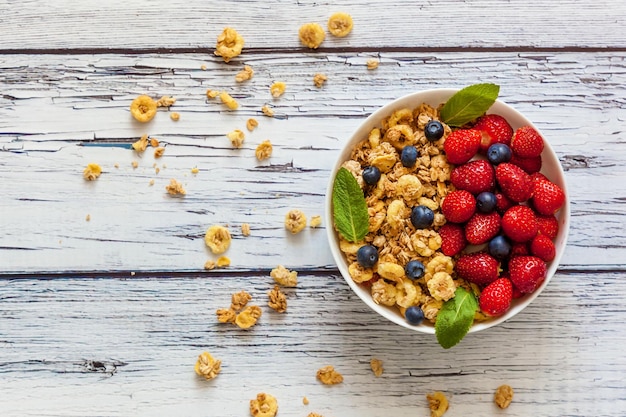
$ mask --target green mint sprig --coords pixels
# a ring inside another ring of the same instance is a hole
[[[343,167],[338,170],[333,185],[333,192],[332,197],[334,221],[337,229],[341,236],[350,242],[357,242],[363,239],[368,232],[369,226],[369,216],[366,203],[363,192],[356,179],[350,171]]]
[[[438,342],[444,349],[448,349],[459,343],[468,332],[473,323],[475,314],[478,308],[478,302],[474,294],[458,286],[455,292],[455,296],[444,303],[437,316],[435,324],[435,331]]]
[[[450,126],[456,127],[460,127],[482,115],[493,105],[498,96],[500,87],[498,85],[489,83],[476,84],[463,88],[456,93],[445,103],[440,112],[441,120]]]

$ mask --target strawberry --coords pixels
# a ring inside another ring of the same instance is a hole
[[[510,199],[500,192],[496,192],[495,194],[496,198],[496,210],[500,213],[502,214],[511,207],[515,205],[516,205],[516,203],[510,200]]]
[[[482,135],[478,130],[472,129],[459,129],[449,134],[444,143],[444,148],[448,161],[453,164],[458,165],[463,164],[471,159],[477,152],[480,146]]]
[[[465,226],[465,237],[468,243],[476,245],[482,244],[487,242],[497,235],[500,230],[501,224],[501,219],[499,214],[495,211],[488,213],[477,212],[470,218]]]
[[[455,268],[458,276],[470,282],[483,286],[487,285],[494,281],[498,278],[499,270],[499,264],[497,260],[485,252],[476,252],[469,254],[461,255],[457,261]]]
[[[513,286],[509,278],[498,278],[483,289],[479,297],[479,305],[482,312],[490,316],[500,316],[509,310],[513,296]]]
[[[538,224],[535,213],[529,206],[517,205],[507,210],[502,217],[501,227],[505,235],[515,242],[525,242],[531,240],[538,233]]]
[[[532,202],[535,209],[539,214],[546,215],[551,215],[561,208],[565,202],[565,194],[559,186],[548,180],[537,179],[533,184],[533,193]]]
[[[488,114],[479,118],[473,128],[479,130],[482,136],[479,153],[485,155],[489,146],[495,143],[502,143],[510,146],[511,139],[513,135],[513,129],[503,116],[495,114]]]
[[[441,250],[445,256],[453,256],[458,254],[465,248],[467,243],[465,237],[463,226],[452,223],[445,223],[438,231],[442,241],[441,246]]]
[[[511,248],[510,257],[519,256],[530,255],[530,253],[527,242],[514,242]]]
[[[531,174],[531,179],[533,183],[534,183],[541,179],[542,180],[548,180],[548,179],[545,175],[540,172],[536,172]]]
[[[516,155],[522,158],[531,158],[539,156],[542,152],[544,147],[544,141],[540,134],[531,126],[525,126],[516,130],[511,141],[511,149],[514,155]]]
[[[509,262],[509,268],[510,278],[514,286],[522,293],[531,293],[537,289],[544,280],[546,276],[546,263],[538,257],[532,256],[518,256],[512,258]]]
[[[473,195],[469,192],[465,190],[455,190],[446,195],[441,205],[441,209],[447,221],[455,223],[462,223],[467,221],[474,213],[476,209],[476,201]]]
[[[521,168],[510,163],[501,163],[495,168],[496,180],[504,195],[514,202],[522,202],[527,200],[532,196],[533,186],[530,175]]]
[[[540,233],[547,236],[551,239],[555,239],[558,233],[559,229],[559,225],[558,221],[554,215],[537,215],[538,228]]]
[[[530,244],[530,251],[532,255],[536,256],[546,262],[553,260],[556,254],[556,249],[554,244],[552,240],[548,236],[541,234],[537,234],[532,240]]]
[[[509,162],[520,167],[526,172],[530,174],[536,173],[541,170],[542,164],[542,159],[541,155],[537,156],[538,157],[524,158],[520,157],[515,154],[513,154]]]
[[[492,191],[495,186],[495,171],[491,164],[485,160],[474,160],[454,168],[450,175],[450,180],[454,186],[458,189],[466,190],[475,195],[477,195],[481,192],[486,191]]]

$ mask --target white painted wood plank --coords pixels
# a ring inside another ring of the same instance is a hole
[[[0,35],[2,49],[34,49],[99,48],[147,49],[190,48],[207,51],[207,55],[212,55],[217,36],[225,26],[233,26],[245,36],[247,49],[299,49],[298,30],[303,23],[316,22],[325,26],[330,15],[339,10],[349,12],[354,18],[354,31],[346,38],[334,38],[329,35],[322,46],[326,48],[367,48],[384,50],[391,47],[412,48],[449,48],[453,47],[498,48],[534,47],[543,48],[588,47],[594,48],[625,47],[626,4],[620,0],[564,0],[549,2],[538,0],[515,0],[505,1],[489,0],[418,2],[356,0],[344,1],[339,5],[332,2],[271,0],[267,1],[136,0],[131,2],[120,0],[101,0],[59,1],[29,0],[21,1],[1,0]]]
[[[203,55],[81,56],[1,56],[0,88],[0,181],[3,198],[0,202],[0,252],[2,272],[175,270],[198,271],[210,256],[201,239],[208,225],[229,223],[235,239],[229,254],[233,270],[270,269],[281,263],[305,269],[333,267],[324,230],[309,230],[292,237],[283,228],[283,217],[290,208],[300,208],[308,215],[323,214],[325,186],[338,149],[365,116],[387,101],[411,91],[437,87],[460,87],[483,80],[501,84],[501,98],[525,113],[548,137],[567,170],[574,218],[563,268],[619,268],[626,256],[624,158],[623,146],[626,73],[623,54],[578,54],[450,53],[442,54],[383,54],[380,69],[368,72],[363,66],[369,54],[303,55],[278,58],[272,54],[251,55],[248,62],[258,71],[251,82],[236,85],[233,76],[241,67],[211,63],[206,71],[199,70]],[[130,100],[143,92],[156,97],[169,94],[179,99],[173,109],[182,113],[180,122],[172,122],[164,111],[146,126],[132,121],[128,111]],[[165,156],[156,162],[150,152],[140,158],[127,148],[82,146],[102,141],[129,143],[147,132],[166,143]],[[258,130],[248,134],[243,150],[232,150],[225,134],[235,128],[244,129],[245,120],[253,115],[261,122]],[[229,112],[203,95],[208,87],[231,91],[241,104],[239,111]],[[258,163],[253,155],[256,144],[270,138],[276,148],[270,162]],[[189,193],[184,199],[168,198],[163,189],[171,177],[183,181]],[[88,162],[100,162],[105,172],[96,183],[84,183],[80,173]],[[287,81],[287,93],[278,100],[271,99],[267,88],[275,80]],[[312,86],[311,77],[317,70],[331,75],[326,87],[319,90]],[[273,120],[260,115],[260,107],[269,102],[278,115]],[[254,230],[249,238],[243,238],[238,229],[246,221]],[[189,171],[196,165],[201,171],[195,176]],[[131,167],[132,160],[140,161],[137,170]],[[162,170],[156,175],[154,163]]]
[[[428,415],[425,394],[435,390],[447,392],[451,405],[446,417],[500,414],[492,401],[494,389],[505,382],[515,389],[514,401],[505,413],[509,416],[621,416],[626,408],[625,361],[621,347],[626,343],[624,298],[626,287],[620,273],[558,274],[540,297],[520,315],[495,328],[471,335],[449,351],[442,350],[431,335],[418,334],[388,323],[374,314],[353,294],[339,276],[300,274],[298,288],[288,290],[288,312],[281,316],[265,307],[259,324],[248,332],[216,322],[214,310],[229,304],[231,293],[243,289],[250,291],[256,304],[264,305],[272,278],[260,274],[210,278],[16,280],[0,282],[0,376],[2,383],[0,406],[3,416],[147,416],[190,415],[235,417],[248,415],[248,401],[261,391],[277,396],[282,416],[304,416],[313,410],[327,417],[335,416]],[[223,361],[223,371],[212,383],[198,379],[192,371],[196,356],[206,349]],[[314,379],[317,368],[330,364],[343,373],[345,380],[340,386],[323,387]],[[384,360],[385,374],[375,379],[368,367],[372,356]],[[302,405],[302,396],[310,398],[310,406]]]

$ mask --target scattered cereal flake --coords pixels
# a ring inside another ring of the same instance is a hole
[[[136,169],[138,166],[138,161],[132,161],[131,164],[134,169]]]
[[[159,146],[159,142],[157,138],[150,138],[150,146],[155,148]]]
[[[297,271],[291,271],[282,265],[278,265],[277,267],[271,270],[270,275],[274,280],[278,284],[287,287],[295,287],[297,284],[297,275],[298,275]]]
[[[273,289],[268,292],[269,301],[268,306],[273,309],[279,313],[285,312],[287,308],[287,302],[286,295],[281,291],[279,286],[275,285]]]
[[[215,261],[211,260],[207,260],[204,265],[204,269],[207,270],[211,270],[215,269],[217,265]]]
[[[149,139],[147,133],[142,136],[130,146],[135,150],[135,151],[139,153],[145,151],[149,143]]]
[[[101,174],[102,170],[100,165],[96,163],[89,163],[83,171],[83,178],[88,181],[93,181],[97,179]]]
[[[146,95],[140,95],[131,102],[130,109],[131,115],[138,121],[144,123],[149,121],[153,119],[156,114],[157,108],[157,103],[150,97]]]
[[[115,163],[114,166],[117,170],[119,167],[119,163]]]
[[[136,274],[137,273],[133,271],[131,272],[130,273],[131,276],[135,276]]]
[[[245,223],[241,225],[241,231],[243,236],[249,236],[251,231],[250,229],[250,225],[247,223]]]
[[[259,124],[257,120],[253,118],[249,118],[246,123],[246,127],[248,131],[253,131],[258,125]]]
[[[159,175],[160,169],[159,167],[155,167],[155,172],[157,175],[158,173]],[[155,158],[156,156],[156,151],[155,153]]]
[[[334,385],[343,382],[343,377],[340,373],[335,370],[333,366],[329,365],[319,369],[316,374],[316,378],[321,382],[326,385]]]
[[[384,371],[383,364],[382,360],[376,358],[372,358],[370,361],[370,366],[372,371],[376,377],[380,377],[382,375]]]
[[[182,184],[175,179],[171,179],[170,182],[165,188],[168,194],[173,195],[182,195],[182,196],[186,195],[186,192]]]
[[[240,310],[246,306],[248,302],[253,298],[249,293],[244,290],[235,293],[231,297],[231,309],[236,311]]]
[[[216,90],[207,89],[206,94],[208,98],[215,98],[219,96],[220,94],[220,92]]]
[[[231,308],[227,309],[220,309],[216,310],[216,314],[217,316],[218,322],[223,323],[235,323],[236,315],[237,315],[236,311]]]
[[[269,106],[267,105],[263,105],[265,106],[262,106],[261,110],[264,115],[268,117],[274,117],[275,113],[273,109]]]
[[[352,17],[348,13],[340,12],[336,12],[330,16],[327,26],[329,31],[333,36],[340,37],[344,37],[348,35],[351,31],[353,27],[353,21]]]
[[[263,393],[258,393],[256,399],[250,400],[250,412],[253,417],[275,417],[277,413],[278,409],[278,404],[276,398],[269,394]]]
[[[227,26],[219,36],[218,35],[216,46],[215,55],[223,57],[224,62],[229,62],[233,58],[241,54],[244,43],[244,38],[233,28]]]
[[[216,260],[217,267],[223,268],[221,267],[226,267],[230,266],[231,262],[230,258],[229,258],[225,256],[221,256]]]
[[[494,401],[499,408],[504,409],[508,407],[512,401],[514,392],[511,386],[505,384],[498,387],[495,393],[494,397]]]
[[[151,179],[149,183],[149,186],[153,186],[155,184],[155,180],[153,179]]]
[[[171,96],[162,96],[156,103],[157,107],[170,107],[175,104],[176,100],[177,99]]]
[[[317,228],[321,226],[322,222],[321,216],[319,215],[315,215],[311,217],[309,225],[312,228]]]
[[[205,244],[209,247],[214,254],[221,254],[225,252],[229,247],[231,243],[231,236],[229,230],[225,226],[217,225],[212,225],[207,229],[204,240],[205,240]]]
[[[285,219],[285,228],[291,232],[292,234],[296,234],[303,230],[306,226],[307,222],[306,216],[301,210],[293,209],[286,214]]]
[[[257,159],[257,160],[262,161],[269,158],[271,156],[273,149],[273,147],[270,141],[271,140],[265,140],[258,145],[255,151],[255,155]]]
[[[231,96],[226,92],[223,91],[219,93],[220,101],[221,99],[222,103],[226,105],[228,109],[232,110],[236,110],[237,109],[239,105],[237,101]]]
[[[247,65],[244,65],[244,67],[241,71],[236,74],[235,78],[236,82],[243,82],[249,80],[253,77],[254,73],[254,71],[251,66]]]
[[[194,175],[199,173],[199,168],[195,167],[194,166],[191,170],[191,173],[194,174]]]
[[[232,131],[226,134],[226,135],[231,142],[232,146],[235,148],[241,148],[245,139],[245,135],[243,131],[238,129],[236,129]]]
[[[368,71],[369,70],[374,70],[378,68],[379,64],[379,60],[375,59],[368,59],[366,63]]]
[[[270,92],[272,96],[272,97],[277,98],[284,94],[284,93],[286,89],[286,83],[281,81],[273,83],[270,87]]]
[[[174,121],[179,121],[180,119],[180,114],[177,112],[171,112],[170,115],[170,119]]]
[[[88,223],[91,219],[91,218],[90,214],[87,214],[85,219]]]
[[[427,394],[427,398],[431,412],[431,417],[441,417],[447,410],[449,406],[448,400],[443,392],[438,391],[430,394]]]
[[[317,413],[313,412],[310,413],[306,416],[309,417],[323,417],[323,416]]]
[[[165,148],[163,147],[157,147],[154,151],[154,158],[160,158],[164,154]]]
[[[198,375],[203,377],[208,380],[215,378],[221,371],[221,361],[214,358],[210,353],[206,351],[200,354],[195,365],[194,370]]]
[[[202,71],[206,71],[207,70],[207,66],[204,64],[203,63],[200,67],[200,68]]]
[[[316,87],[320,88],[324,85],[327,80],[327,76],[325,74],[321,73],[316,73],[313,78],[313,82]]]
[[[304,405],[308,405],[310,402],[309,400],[305,395],[302,400],[302,402]]]
[[[299,28],[299,38],[302,44],[308,47],[308,48],[317,49],[325,39],[325,33],[323,28],[320,24],[316,23],[306,23]]]
[[[247,329],[255,325],[262,314],[261,308],[257,306],[247,306],[244,310],[237,314],[235,320],[235,324],[239,327],[243,329]]]

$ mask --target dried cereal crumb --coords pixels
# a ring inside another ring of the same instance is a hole
[[[153,179],[151,179],[149,183],[149,186],[153,186],[155,184],[155,180]]]
[[[205,243],[210,249],[214,254],[221,254],[225,252],[229,247],[231,243],[231,236],[229,230],[225,226],[217,225],[211,225],[207,230],[205,236]]]
[[[334,36],[339,37],[344,37],[348,35],[351,31],[353,27],[353,21],[352,17],[348,13],[340,12],[336,12],[330,16],[327,24],[329,32]]]
[[[447,410],[449,406],[448,400],[443,392],[438,391],[433,393],[427,394],[427,399],[431,413],[431,417],[440,417],[444,415]]]
[[[322,415],[314,412],[312,412],[308,414],[307,417],[323,417]]]
[[[268,292],[269,299],[268,306],[279,313],[285,312],[287,308],[287,302],[286,295],[281,291],[279,286],[275,285],[273,289]]]
[[[159,174],[160,170],[160,168],[158,167],[155,168],[155,173],[158,174]],[[156,155],[155,156],[156,158]]]
[[[211,270],[215,269],[217,265],[215,261],[211,260],[207,260],[204,265],[204,269],[207,270]]]
[[[208,352],[204,352],[200,354],[194,367],[196,374],[203,377],[208,380],[214,379],[221,371],[221,360],[216,359]]]
[[[310,401],[309,400],[305,395],[302,400],[302,403],[305,405],[309,405]]]
[[[119,163],[115,163],[114,166],[114,168],[118,169],[119,167]]]
[[[379,60],[377,59],[368,59],[366,63],[368,71],[369,70],[374,70],[378,68],[379,64]]]
[[[216,313],[218,322],[223,323],[235,323],[236,315],[237,315],[236,311],[231,308],[227,309],[220,309],[216,310]]]
[[[163,147],[157,147],[154,151],[154,158],[160,158],[164,154],[165,148]]]
[[[251,131],[255,130],[258,125],[259,124],[257,120],[253,118],[249,118],[246,123],[246,127],[248,131]]]
[[[240,310],[245,307],[252,298],[250,294],[244,290],[234,293],[231,297],[231,309],[236,311]]]
[[[231,143],[234,148],[241,148],[245,139],[245,135],[244,132],[238,129],[236,129],[226,134]]]
[[[155,148],[159,146],[159,142],[158,139],[154,138],[149,138],[150,146]]]
[[[321,73],[316,73],[313,78],[313,82],[316,87],[320,88],[324,85],[327,80],[327,76],[325,74]]]
[[[262,106],[261,110],[264,115],[268,117],[274,117],[275,113],[273,109],[267,105],[263,105],[265,106]]]
[[[315,215],[311,217],[309,225],[312,228],[317,228],[321,226],[322,222],[321,216],[319,215]]]
[[[504,409],[508,407],[512,401],[514,392],[511,386],[505,384],[500,386],[499,386],[495,392],[494,397],[494,401],[500,409]]]
[[[293,234],[296,234],[300,232],[306,227],[307,221],[306,215],[300,210],[292,209],[286,214],[285,219],[285,228]]]
[[[209,97],[210,99],[218,97],[220,94],[220,92],[216,90],[207,89],[206,94],[208,99]]]
[[[131,165],[134,168],[132,169],[136,169],[137,168],[139,164],[138,165],[138,161],[133,161],[132,160]]]
[[[329,365],[319,369],[316,374],[316,378],[321,382],[326,385],[334,385],[343,382],[343,377],[340,373],[335,370],[333,366]]]
[[[89,163],[83,171],[83,178],[88,181],[93,181],[97,179],[101,174],[102,170],[99,164],[93,163]]]
[[[140,153],[146,150],[149,143],[149,139],[147,133],[142,136],[130,146],[137,152]]]
[[[168,194],[173,195],[179,195],[183,196],[186,195],[186,191],[181,183],[174,179],[171,179],[170,182],[165,188]]]
[[[180,119],[180,114],[177,112],[174,112],[170,113],[170,119],[174,121],[179,121]]]
[[[158,107],[170,107],[175,104],[176,100],[176,98],[169,96],[163,96],[156,102],[157,106]]]
[[[258,145],[255,151],[255,155],[257,159],[257,160],[262,161],[269,158],[271,156],[273,149],[273,147],[270,141],[271,140],[265,140]]]
[[[149,121],[153,119],[156,114],[157,108],[157,103],[150,97],[146,95],[140,95],[131,102],[130,109],[131,115],[138,121],[144,123]]]
[[[225,256],[221,256],[217,259],[216,263],[217,267],[223,268],[221,267],[226,267],[230,266],[231,262],[230,258],[229,258]]]
[[[249,80],[253,77],[254,73],[254,71],[251,66],[247,65],[245,65],[243,69],[239,72],[236,74],[235,79],[237,82],[243,82]]]
[[[197,167],[193,167],[191,170],[191,173],[194,174],[194,175],[199,173],[199,169]]]
[[[226,27],[220,35],[218,36],[216,46],[215,55],[223,57],[224,62],[229,62],[233,58],[241,54],[244,43],[244,39],[234,28]]]
[[[219,92],[219,97],[221,101],[228,109],[232,110],[236,110],[239,106],[238,102],[231,96],[226,92]]]
[[[384,371],[383,364],[382,360],[380,360],[376,358],[372,358],[370,361],[370,366],[372,371],[376,377],[380,377],[383,373]]]
[[[284,82],[279,82],[281,81],[273,83],[270,87],[270,92],[272,96],[272,97],[277,98],[283,95],[286,89],[286,83]]]
[[[278,409],[278,404],[276,398],[269,394],[263,393],[258,393],[256,399],[250,400],[250,412],[253,417],[275,417],[277,413]]]
[[[207,70],[207,66],[204,64],[203,63],[200,67],[200,68],[202,71],[206,71]]]
[[[247,329],[255,325],[262,314],[261,308],[257,306],[247,306],[244,310],[237,314],[235,320],[235,324],[239,327],[243,329]]]
[[[85,219],[88,223],[91,219],[91,218],[90,214],[87,214]]]
[[[299,28],[299,38],[302,44],[309,48],[316,49],[321,45],[325,38],[325,33],[323,28],[320,24],[316,23],[306,23]]]
[[[297,275],[298,275],[297,271],[291,271],[283,266],[279,264],[277,267],[271,270],[270,275],[274,280],[278,284],[287,287],[295,287],[297,284]]]
[[[241,225],[241,231],[243,236],[250,236],[250,231],[251,233],[250,226],[248,223],[245,223]]]

